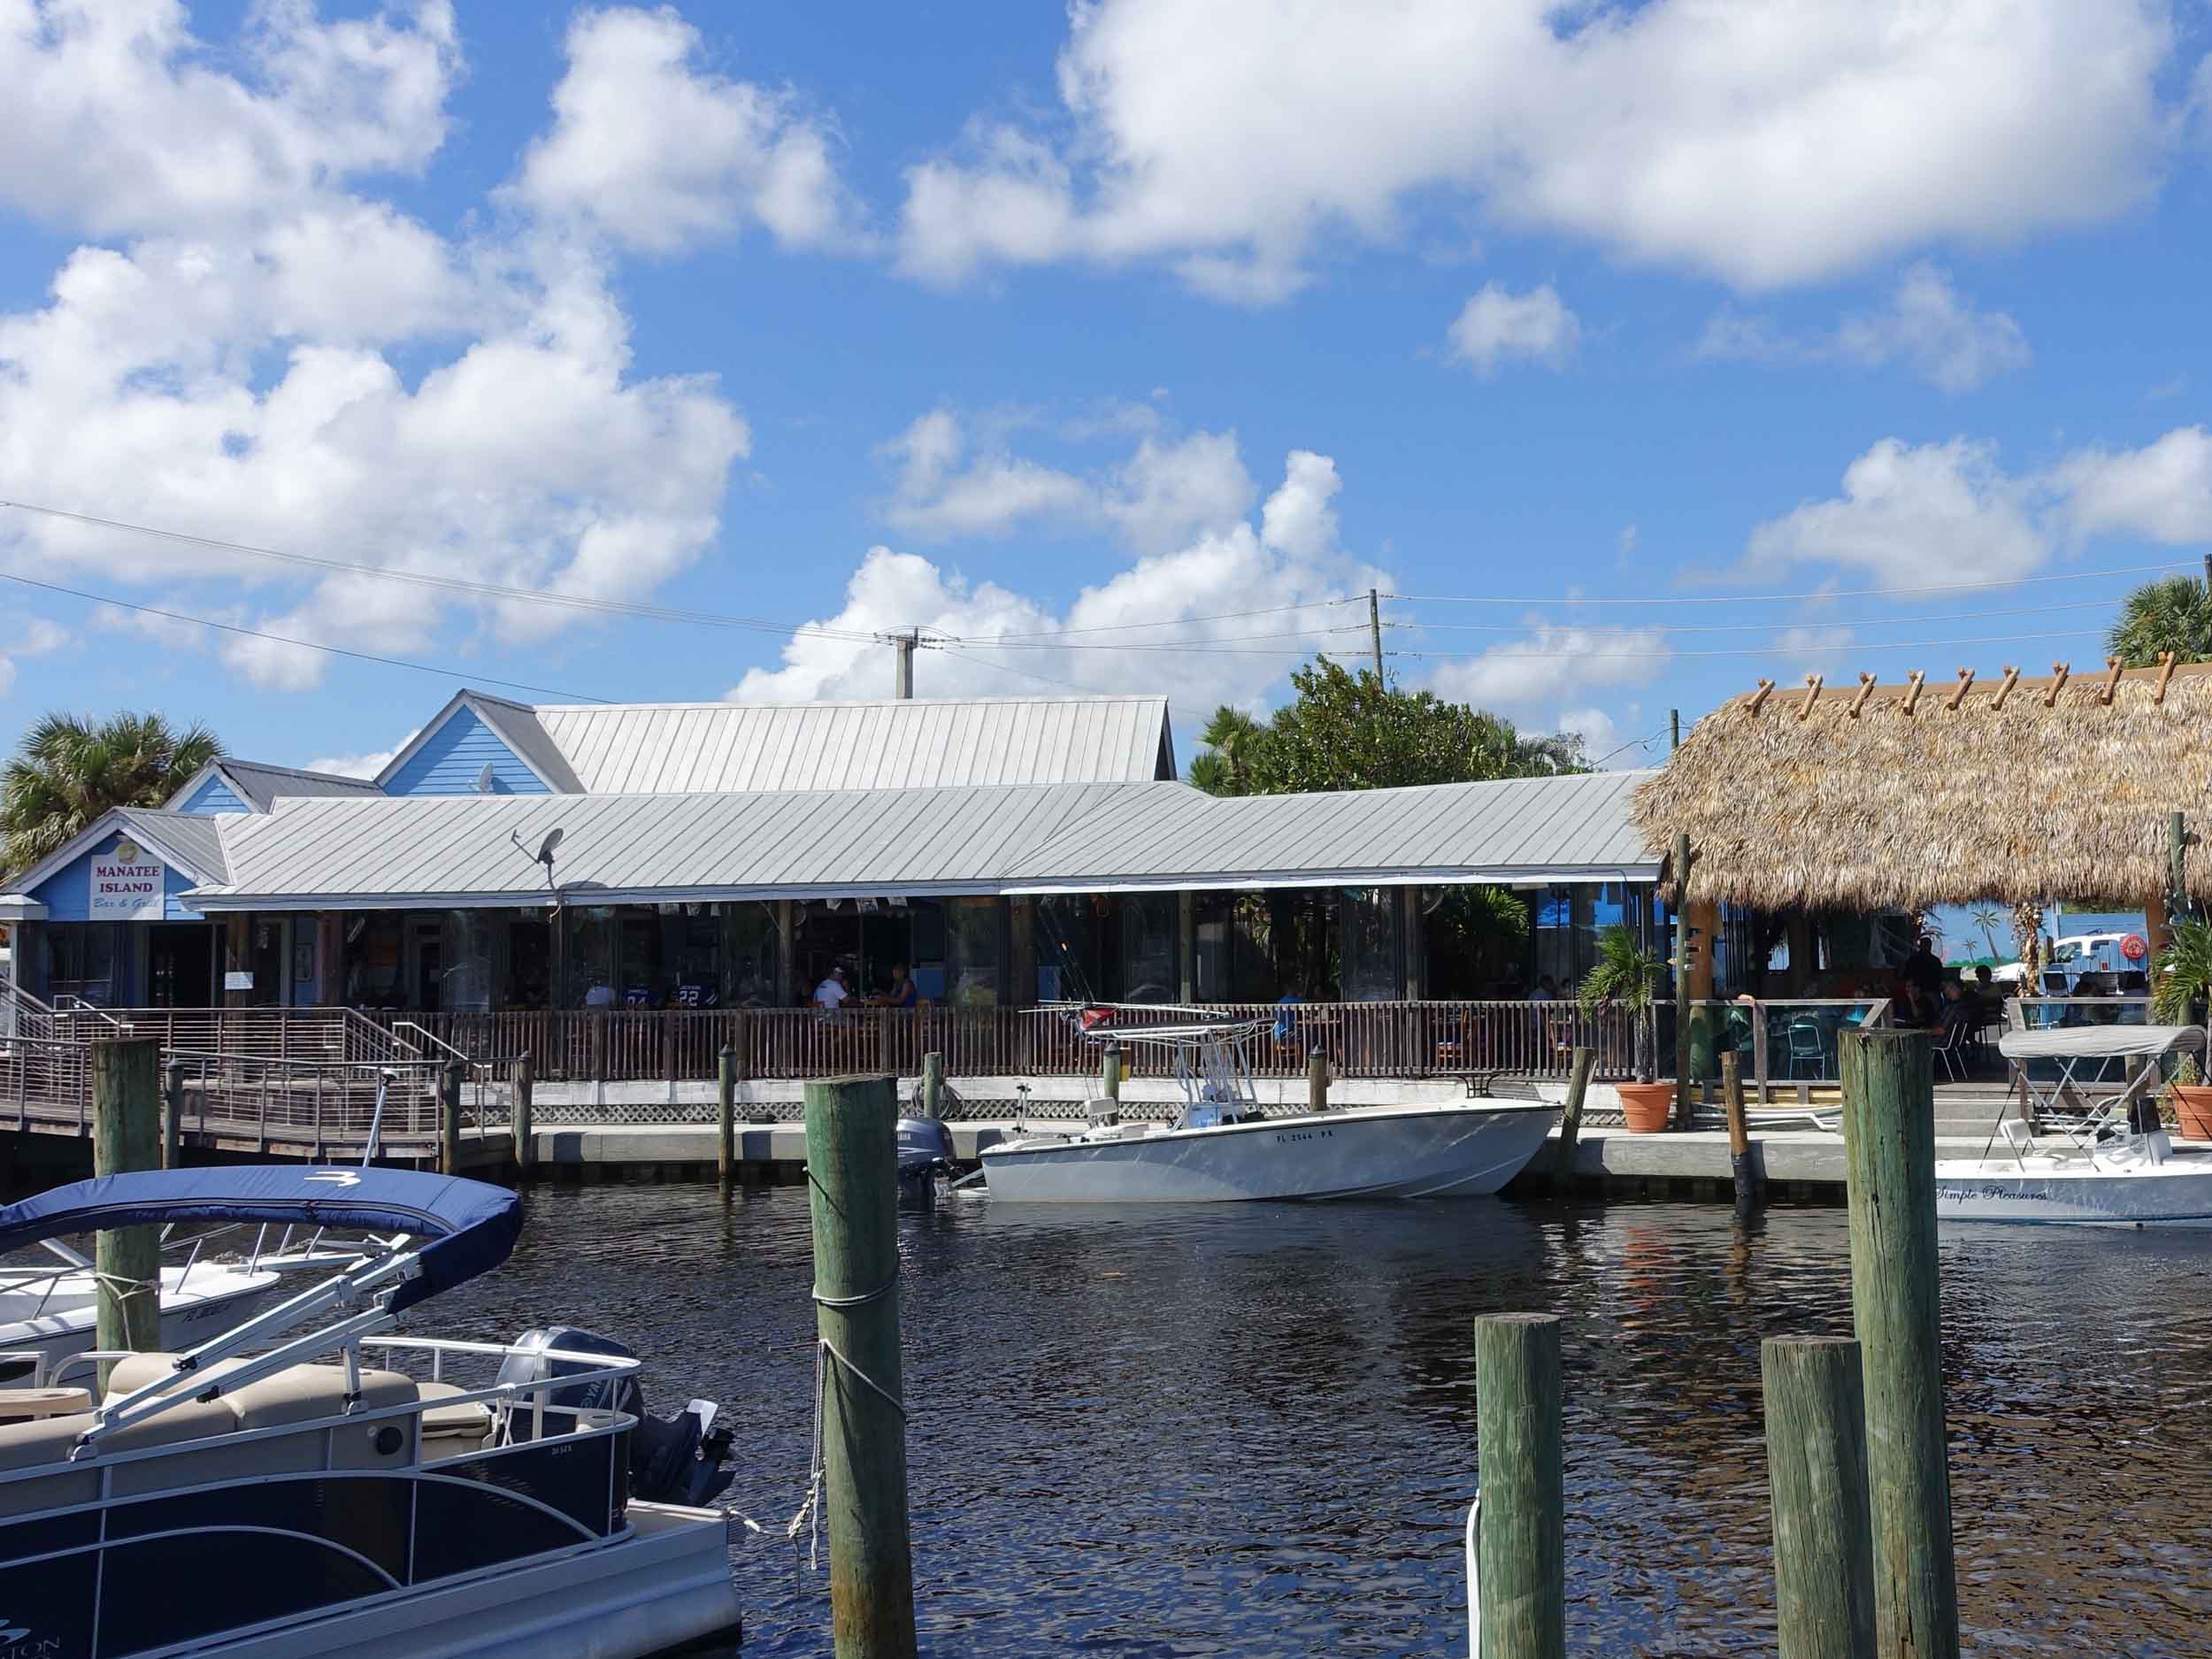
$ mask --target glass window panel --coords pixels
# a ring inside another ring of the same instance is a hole
[[[958,897],[941,901],[946,945],[947,1001],[954,1006],[979,1007],[997,1005],[1004,989],[1004,912],[1001,901],[987,897]]]
[[[1178,899],[1174,893],[1146,893],[1122,895],[1119,902],[1121,979],[1120,1000],[1134,1002],[1164,1002],[1177,1001],[1180,994],[1176,948]]]
[[[614,958],[618,928],[618,913],[613,906],[570,907],[565,910],[567,930],[565,971],[566,985],[564,1004],[570,1007],[603,1008],[618,1006],[621,1000],[615,983]]]
[[[724,952],[724,1001],[727,1005],[749,1007],[773,1006],[781,1001],[775,981],[778,956],[778,926],[776,908],[772,904],[753,900],[723,906]]]
[[[1342,997],[1353,1001],[1381,1001],[1397,998],[1401,989],[1401,957],[1396,889],[1385,887],[1338,888],[1335,896]]]
[[[1115,901],[1103,895],[1048,895],[1036,901],[1033,924],[1038,997],[1041,1002],[1106,1000],[1109,995],[1105,945]]]

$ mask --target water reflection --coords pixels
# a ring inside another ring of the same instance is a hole
[[[1568,1208],[1472,1203],[1294,1208],[960,1207],[909,1217],[902,1229],[914,1528],[924,1649],[934,1655],[1449,1655],[1465,1644],[1458,1531],[1474,1471],[1472,1317],[1481,1311],[1542,1307],[1567,1316],[1570,1644],[1604,1655],[1771,1652],[1774,1631],[1756,1348],[1767,1333],[1848,1330],[1847,1228],[1840,1210],[1778,1210],[1746,1227],[1716,1206]],[[2212,1459],[2200,1442],[2212,1398],[2212,1238],[1970,1229],[1945,1234],[1947,1371],[1962,1612],[1975,1651],[2179,1658],[2212,1648]],[[654,1402],[714,1394],[737,1415],[742,1469],[731,1502],[778,1527],[802,1494],[810,1409],[810,1255],[804,1190],[637,1186],[534,1191],[525,1244],[509,1270],[434,1305],[422,1325],[493,1336],[557,1317],[626,1337],[647,1357]],[[824,1652],[826,1590],[778,1544],[739,1548],[749,1656]]]

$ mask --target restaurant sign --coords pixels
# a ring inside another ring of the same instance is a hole
[[[94,921],[158,920],[162,918],[166,871],[163,862],[126,838],[107,854],[95,856],[90,861],[88,918]]]

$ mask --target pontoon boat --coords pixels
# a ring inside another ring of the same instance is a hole
[[[735,1628],[725,1515],[705,1505],[726,1479],[712,1406],[698,1401],[667,1420],[643,1413],[633,1358],[615,1342],[558,1328],[502,1345],[391,1335],[407,1308],[499,1265],[518,1234],[521,1206],[512,1193],[472,1181],[405,1171],[250,1166],[112,1176],[67,1186],[0,1211],[0,1249],[92,1228],[185,1221],[238,1221],[369,1232],[374,1246],[304,1291],[181,1353],[76,1356],[1,1395],[0,1487],[0,1654],[81,1659],[192,1655],[215,1659],[439,1659],[464,1654],[512,1659],[633,1659]],[[102,1391],[91,1360],[116,1359]]]

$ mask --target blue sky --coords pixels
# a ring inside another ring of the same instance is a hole
[[[923,628],[922,694],[1168,689],[1184,753],[1215,702],[1272,703],[1301,650],[1362,648],[1365,588],[1387,592],[1393,672],[1638,762],[1672,706],[1692,718],[1757,678],[2095,664],[2113,603],[2143,566],[2194,570],[2212,541],[2204,272],[2212,265],[2212,18],[2196,0],[1979,0],[1930,12],[1901,0],[1779,10],[1746,0],[1617,7],[1418,0],[1377,9],[1102,0],[1091,7],[606,8],[0,4],[0,75],[30,111],[0,142],[0,498],[416,577],[349,574],[0,509],[0,570],[90,595],[444,668],[418,674],[0,583],[0,727],[52,708],[149,707],[213,724],[235,752],[271,761],[364,763],[395,746],[460,682],[626,701],[879,695],[891,680],[882,630]],[[611,605],[812,626],[807,635],[620,615]],[[555,607],[451,583],[559,593]]]

